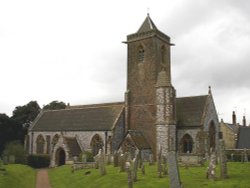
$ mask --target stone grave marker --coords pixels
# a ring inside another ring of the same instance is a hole
[[[170,188],[179,188],[183,187],[181,185],[179,171],[177,160],[176,154],[175,151],[169,151],[168,154],[168,166],[169,171],[168,175],[169,173],[170,184]]]
[[[125,166],[127,172],[128,178],[128,188],[133,188],[133,182],[131,168],[130,162],[126,162],[125,164],[126,168]]]
[[[6,165],[8,164],[8,156],[4,155],[6,156],[3,156],[3,164]]]
[[[15,162],[15,156],[14,155],[10,155],[9,158],[9,162],[10,164],[14,164]]]
[[[87,158],[86,154],[82,154],[82,162],[85,163],[87,162]]]
[[[149,154],[149,165],[154,165],[154,163],[153,154]]]
[[[221,178],[224,179],[228,177],[227,174],[227,161],[225,153],[225,149],[224,140],[220,139],[219,142],[220,146],[219,144],[219,150],[220,164],[221,174]]]
[[[118,167],[119,161],[119,154],[116,150],[114,153],[114,167]]]
[[[216,164],[216,157],[215,152],[212,152],[210,157],[209,160],[209,164],[207,172],[207,178],[210,179],[215,180],[216,176],[216,170],[215,172]]]
[[[163,156],[162,158],[163,166],[162,164],[163,168],[162,166],[163,170],[162,168],[163,174],[163,175],[167,175],[168,173],[167,164],[167,160],[166,156]]]
[[[105,159],[105,155],[102,149],[100,149],[98,155],[98,164],[100,172],[100,175],[106,175]]]
[[[162,178],[162,149],[160,146],[159,151],[159,152],[157,156],[157,167],[158,177],[161,178]]]

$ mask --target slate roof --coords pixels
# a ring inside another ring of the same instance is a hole
[[[250,149],[250,127],[244,127],[240,126],[239,129],[238,141],[237,145],[237,149],[242,149],[247,148],[245,149]]]
[[[150,17],[149,15],[149,13],[141,26],[137,32],[138,33],[146,32],[152,30],[158,30],[156,26]]]
[[[176,98],[176,100],[177,126],[198,126],[202,125],[202,119],[205,108],[208,95],[204,95],[202,96],[196,96],[190,97]]]
[[[238,126],[233,124],[225,123],[223,124],[225,125],[230,129],[236,134],[238,133]]]
[[[131,137],[131,138],[134,142],[137,148],[141,150],[142,149],[151,149],[151,148],[145,137],[142,132],[135,130],[129,130],[128,133]]]
[[[31,128],[32,131],[90,131],[99,131],[112,130],[112,128],[122,112],[124,107],[124,103],[110,103],[108,104],[90,105],[82,106],[78,108],[72,108],[61,110],[43,111],[37,118]]]
[[[81,152],[81,151],[80,147],[75,137],[64,137],[64,141],[65,141],[69,149],[69,152],[71,156],[79,156]]]

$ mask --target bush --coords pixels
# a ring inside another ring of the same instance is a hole
[[[21,164],[26,164],[27,160],[25,151],[23,145],[20,144],[19,141],[14,141],[12,142],[11,142],[7,144],[6,144],[5,148],[3,152],[3,156],[8,156],[10,159],[10,156],[14,156],[14,163]]]
[[[39,154],[41,155],[35,154],[31,154],[33,155],[29,155],[27,159],[27,164],[32,167],[35,168],[42,168],[49,167],[50,162],[50,158],[49,155]]]
[[[86,162],[94,162],[94,158],[92,153],[88,151],[84,151],[84,152],[80,154],[79,159],[79,161],[84,162],[82,160],[82,156],[85,155],[86,157]]]

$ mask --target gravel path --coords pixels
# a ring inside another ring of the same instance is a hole
[[[51,188],[51,186],[49,181],[47,169],[41,169],[37,171],[36,182],[36,188]]]

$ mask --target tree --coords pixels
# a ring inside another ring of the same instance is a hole
[[[5,114],[0,114],[0,154],[1,154],[4,148],[5,143],[6,144],[8,140],[10,140],[13,135],[11,134],[12,126],[11,119]]]
[[[27,130],[32,122],[33,122],[39,113],[40,113],[41,109],[37,102],[35,101],[30,101],[29,103],[23,106],[17,106],[13,112],[13,114],[11,118],[14,122],[16,127],[18,128],[18,132],[16,132],[17,136],[17,140],[20,140],[22,144],[24,142],[24,138],[27,133]]]
[[[56,100],[57,101],[53,101],[43,107],[44,110],[54,110],[65,109],[66,108],[66,104],[64,102],[60,102]]]

